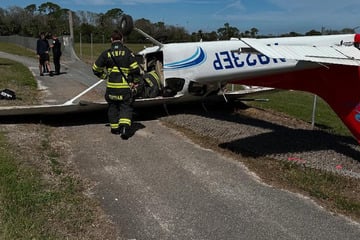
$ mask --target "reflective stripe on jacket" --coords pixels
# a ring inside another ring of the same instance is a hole
[[[113,89],[119,89],[130,88],[127,79],[130,74],[138,74],[140,71],[139,66],[137,62],[133,53],[129,49],[119,42],[112,43],[111,49],[104,51],[95,62],[92,68],[95,75],[99,77],[108,77],[107,87]],[[112,58],[117,62],[115,63]],[[105,73],[105,68],[107,73]]]

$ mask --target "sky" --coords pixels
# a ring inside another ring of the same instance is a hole
[[[196,32],[200,30],[207,32],[216,31],[227,23],[243,32],[254,27],[258,29],[260,34],[268,35],[271,34],[275,35],[292,32],[305,33],[313,29],[319,31],[324,27],[325,29],[338,30],[345,28],[357,28],[355,32],[360,32],[360,0],[303,0],[64,0],[60,1],[56,0],[33,0],[29,1],[21,0],[0,0],[0,7],[6,9],[12,6],[25,7],[31,4],[35,4],[38,6],[46,2],[51,2],[73,11],[88,11],[98,13],[104,13],[113,8],[120,8],[123,12],[132,16],[134,20],[142,18],[149,19],[152,23],[163,22],[167,25],[183,27],[190,32]]]

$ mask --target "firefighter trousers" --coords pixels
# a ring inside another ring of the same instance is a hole
[[[105,98],[108,103],[108,118],[110,125],[111,129],[117,129],[121,126],[125,126],[130,127],[131,125],[132,117],[133,113],[132,100],[132,94],[130,89],[120,89],[122,90],[114,91],[107,91],[105,95]]]

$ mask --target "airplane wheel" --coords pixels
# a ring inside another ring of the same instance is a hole
[[[126,36],[130,34],[134,27],[133,22],[133,20],[131,16],[129,15],[122,15],[120,19],[119,24],[120,30],[124,36]]]

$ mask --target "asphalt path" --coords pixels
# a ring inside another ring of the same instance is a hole
[[[119,238],[124,239],[335,239],[360,239],[360,225],[346,218],[326,211],[305,197],[263,184],[239,162],[198,146],[179,133],[162,125],[159,120],[140,118],[134,124],[136,131],[128,141],[121,140],[119,136],[110,134],[107,126],[103,123],[87,121],[79,124],[60,124],[56,129],[72,152],[72,159],[78,167],[82,176],[94,182],[95,186],[92,190],[92,195],[99,200],[103,208],[119,231]],[[64,74],[55,77],[60,81],[51,82],[38,77],[49,93],[48,97],[54,97],[51,93],[63,87],[62,77],[71,76],[74,86],[87,85],[83,81],[89,77],[78,69],[73,69],[74,64],[69,64]],[[28,67],[38,76],[36,68]],[[17,57],[18,62],[23,58]]]
[[[201,148],[173,130],[169,129],[156,120],[143,120],[134,124],[138,130],[129,140],[123,141],[117,136],[111,135],[104,124],[91,124],[79,126],[65,127],[61,131],[66,132],[73,150],[75,161],[83,176],[97,183],[93,191],[119,230],[121,236],[127,239],[358,239],[360,232],[359,225],[325,211],[307,198],[263,184],[240,163],[207,149]],[[82,134],[73,134],[74,131]]]

